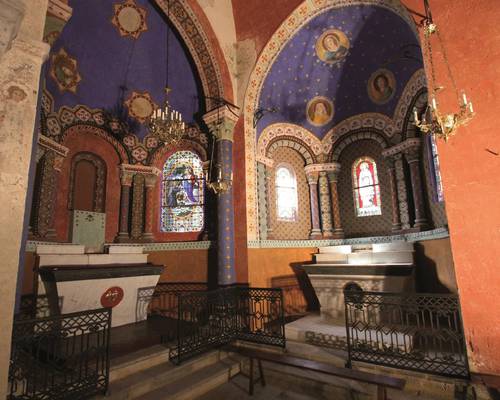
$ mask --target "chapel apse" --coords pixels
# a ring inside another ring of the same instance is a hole
[[[299,125],[313,133],[321,139],[336,125],[352,116],[365,113],[379,113],[392,118],[399,99],[406,85],[415,72],[422,68],[421,52],[417,37],[406,21],[391,11],[381,7],[360,5],[336,8],[325,12],[315,17],[303,26],[284,46],[270,69],[260,92],[258,108],[275,112],[265,112],[257,126],[257,138],[266,127],[272,124],[285,122]],[[317,115],[316,119],[310,105],[321,104],[321,98],[324,106],[316,107]]]

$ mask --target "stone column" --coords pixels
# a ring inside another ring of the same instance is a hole
[[[47,137],[40,135],[38,141],[37,158],[39,154],[44,157],[38,168],[41,168],[38,192],[32,197],[36,202],[33,207],[35,212],[33,219],[32,233],[36,239],[43,240],[54,240],[56,236],[54,220],[57,195],[58,180],[64,158],[68,155],[69,149]]]
[[[132,183],[133,177],[133,173],[126,171],[122,168],[121,175],[121,192],[120,211],[120,215],[119,232],[115,240],[117,242],[127,242],[130,240],[129,233],[129,218],[130,196],[130,191]]]
[[[408,205],[407,192],[405,176],[404,171],[403,156],[399,153],[394,155],[395,174],[396,178],[398,198],[398,205],[400,217],[401,229],[406,230],[410,229],[410,221]]]
[[[0,272],[0,301],[2,305],[0,309],[0,319],[3,333],[0,337],[0,398],[5,399],[7,395],[9,361],[11,350],[11,334],[18,276],[20,269],[20,253],[24,253],[24,249],[28,228],[29,214],[26,210],[26,203],[31,159],[36,141],[34,137],[38,93],[41,67],[49,52],[49,46],[42,41],[47,4],[47,0],[2,0],[0,16],[1,35],[0,46],[0,80],[2,87],[0,94],[0,188],[0,202],[3,211],[0,215],[0,240],[2,244],[0,254],[2,261]]]
[[[412,191],[415,210],[415,221],[413,227],[422,230],[426,229],[428,225],[426,215],[420,170],[420,155],[419,146],[409,148],[405,152],[405,156],[410,168],[410,174]]]
[[[338,193],[338,174],[340,171],[340,164],[337,164],[336,169],[328,172],[328,178],[330,186],[331,200],[332,207],[333,213],[333,238],[340,239],[345,237],[342,225],[340,213],[340,203]]]
[[[323,238],[333,238],[332,215],[330,201],[330,197],[328,180],[326,171],[320,171],[319,174],[319,195],[321,214],[321,220],[322,232]]]
[[[318,200],[318,179],[319,175],[318,172],[311,171],[307,172],[307,165],[306,168],[306,177],[309,185],[310,201],[311,223],[312,228],[309,236],[310,239],[319,239],[323,236],[321,234],[320,223],[319,211]]]
[[[236,283],[234,236],[234,201],[232,184],[233,170],[233,137],[234,127],[238,118],[227,106],[222,106],[204,115],[204,120],[211,132],[216,138],[216,144],[217,163],[219,167],[217,171],[211,171],[214,175],[213,180],[219,178],[224,182],[232,182],[228,190],[217,193],[218,227],[217,237],[218,255],[218,284],[221,286],[228,286]]]
[[[388,169],[389,179],[391,190],[392,215],[392,231],[397,231],[401,230],[400,213],[399,209],[397,185],[396,175],[394,162],[392,158],[388,158],[387,162],[389,165]]]
[[[153,233],[153,219],[154,199],[155,187],[158,180],[158,175],[146,175],[145,184],[145,220],[144,227],[143,240],[147,242],[151,242],[154,240]]]
[[[266,206],[267,204],[266,211],[267,235],[267,239],[270,240],[274,239],[273,232],[273,228],[272,207],[275,205],[271,202],[272,196],[275,196],[275,193],[273,193],[273,189],[274,167],[266,165],[265,172]]]

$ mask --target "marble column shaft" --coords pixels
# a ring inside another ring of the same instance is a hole
[[[344,233],[341,220],[340,211],[340,204],[338,192],[338,171],[332,171],[328,173],[328,178],[330,186],[331,201],[333,214],[333,234],[334,238],[344,238]]]
[[[318,172],[307,172],[306,175],[309,187],[310,199],[311,225],[312,228],[309,236],[311,240],[312,239],[317,239],[321,238],[320,219],[319,213],[318,194]]]
[[[143,240],[148,241],[153,241],[153,232],[152,234],[153,226],[153,217],[154,197],[155,189],[157,178],[156,176],[146,176],[145,185],[145,220],[144,227]]]
[[[395,170],[394,161],[390,157],[387,161],[389,165],[388,169],[389,179],[391,191],[392,215],[392,230],[397,231],[401,230],[401,226],[400,217],[397,186],[396,174]]]
[[[119,233],[116,239],[117,242],[129,240],[129,215],[130,197],[130,193],[132,182],[132,175],[127,173],[122,173],[121,178],[121,189],[120,212],[120,218]]]
[[[271,201],[275,195],[273,192],[273,186],[274,168],[266,165],[265,172],[266,198],[267,204],[266,212],[267,232],[267,239],[269,240],[273,239],[273,221],[272,214],[271,210],[273,209],[273,202]]]
[[[329,238],[333,237],[332,215],[330,194],[328,180],[326,171],[320,171],[319,174],[319,196],[321,215],[321,222],[322,234],[324,238]]]
[[[427,221],[424,201],[420,168],[420,155],[418,147],[405,151],[406,158],[409,165],[412,191],[415,211],[415,219],[414,226],[415,228],[424,229],[427,227]]]
[[[407,192],[405,176],[404,171],[403,157],[401,153],[393,155],[394,162],[396,181],[397,187],[398,205],[400,217],[401,229],[404,230],[410,229],[410,219],[409,214]]]

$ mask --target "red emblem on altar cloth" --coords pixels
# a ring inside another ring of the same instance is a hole
[[[124,296],[124,292],[122,288],[117,286],[115,286],[108,289],[102,294],[101,299],[100,301],[102,306],[108,308],[112,308],[118,305],[122,300]]]

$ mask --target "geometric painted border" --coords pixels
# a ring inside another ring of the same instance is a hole
[[[167,251],[190,250],[206,250],[212,247],[214,243],[210,241],[195,241],[191,242],[179,242],[157,243],[128,243],[124,245],[127,246],[143,247],[145,252]],[[34,241],[28,240],[27,242],[25,252],[36,252],[37,245],[71,245],[74,243],[62,243],[38,241]],[[108,245],[119,246],[118,244],[114,243],[107,244]]]
[[[363,244],[386,243],[401,241],[410,242],[417,242],[429,240],[433,240],[447,238],[450,236],[447,228],[439,228],[433,230],[420,232],[385,236],[369,237],[346,239],[318,240],[251,240],[247,242],[249,248],[310,248],[330,246]]]

